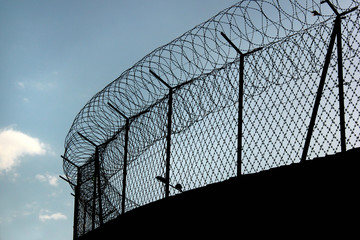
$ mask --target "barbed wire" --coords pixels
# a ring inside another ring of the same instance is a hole
[[[166,175],[166,155],[170,89],[172,102],[171,141],[171,184],[180,183],[185,191],[223,180],[236,175],[238,146],[239,72],[240,57],[220,33],[224,33],[244,52],[262,49],[246,56],[244,72],[244,109],[242,139],[243,164],[242,174],[247,174],[299,161],[319,81],[336,16],[329,6],[316,0],[290,1],[268,0],[244,0],[228,8],[169,43],[154,50],[95,95],[77,115],[65,140],[64,171],[69,181],[80,188],[77,229],[80,235],[132,209],[164,197],[164,185],[155,178]],[[360,116],[359,46],[360,42],[359,9],[342,19],[342,32],[345,91],[346,144],[350,147],[360,147],[360,132],[358,120]],[[339,151],[340,145],[339,107],[337,97],[337,57],[333,53],[330,63],[327,82],[322,98],[308,158]],[[340,13],[354,8],[359,4],[357,0],[333,1],[332,4]],[[170,195],[176,194],[177,189],[170,189]],[[121,200],[126,192],[126,197],[123,205]],[[156,75],[166,83],[160,82]]]

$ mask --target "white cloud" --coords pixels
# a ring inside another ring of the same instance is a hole
[[[24,89],[25,87],[25,83],[23,82],[18,82],[17,84],[20,88]]]
[[[41,174],[38,174],[34,177],[38,180],[42,182],[46,182],[50,185],[54,186],[58,186],[58,177],[55,175],[51,175],[47,173],[45,175]]]
[[[19,160],[22,156],[29,155],[43,155],[48,152],[46,144],[42,143],[39,139],[35,138],[16,130],[10,127],[11,128],[0,129],[0,173],[5,172],[12,170],[15,166],[19,164]]]
[[[63,214],[59,212],[57,213],[50,214],[48,210],[42,210],[40,214],[39,213],[39,217],[40,221],[44,222],[50,220],[66,220],[67,218],[68,217]]]
[[[56,87],[56,83],[53,81],[37,81],[32,83],[33,87],[39,91],[47,91],[55,88]]]

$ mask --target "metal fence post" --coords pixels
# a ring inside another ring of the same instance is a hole
[[[96,147],[95,154],[95,175],[97,186],[98,197],[99,211],[99,218],[100,226],[103,225],[103,219],[102,202],[101,187],[100,170],[100,165],[99,152],[98,147]]]
[[[327,72],[330,62],[332,51],[334,46],[335,38],[337,39],[337,45],[338,77],[339,99],[340,128],[340,135],[341,151],[344,152],[346,151],[345,121],[344,99],[343,82],[343,72],[342,51],[342,47],[341,20],[343,16],[356,10],[359,7],[355,7],[340,14],[329,0],[325,0],[320,3],[327,3],[336,15],[336,17],[326,57],[325,62],[322,73],[314,106],[312,115],[309,126],[306,139],[305,144],[302,155],[301,162],[305,161],[307,154],[311,138],[321,97],[326,77]]]
[[[121,213],[124,214],[125,213],[126,201],[126,187],[127,165],[128,147],[129,135],[130,123],[130,119],[126,116],[114,106],[112,104],[108,103],[108,105],[112,108],[118,113],[126,120],[125,125],[125,130],[124,149],[123,168],[123,182],[122,180],[123,185],[122,192],[121,209]]]
[[[81,176],[80,169],[81,168],[77,167],[77,183],[75,186],[74,206],[74,224],[73,239],[76,239],[78,236],[78,226],[79,220],[78,222],[79,212],[79,202],[80,192]]]
[[[126,118],[125,129],[125,136],[124,153],[124,157],[123,162],[124,160],[123,173],[123,180],[122,197],[122,201],[121,206],[122,208],[121,211],[123,215],[125,213],[126,189],[126,185],[127,167],[127,161],[128,151],[128,147],[129,135],[128,137],[130,126],[129,120],[130,119]]]
[[[125,125],[125,130],[124,157],[123,162],[124,160],[123,173],[123,187],[122,192],[121,213],[123,214],[125,213],[126,189],[126,184],[127,168],[128,148],[129,135],[130,125],[130,120],[133,120],[138,117],[150,111],[148,109],[141,112],[129,118],[119,110],[113,105],[109,102],[108,101],[108,105],[119,114],[126,120]]]
[[[238,147],[237,162],[237,176],[241,176],[242,160],[242,138],[243,106],[243,97],[244,91],[243,87],[244,83],[244,60],[245,56],[249,55],[255,52],[262,50],[264,48],[257,48],[250,51],[246,53],[242,53],[238,47],[229,39],[225,33],[221,32],[221,34],[224,38],[236,51],[240,56],[239,71],[239,99],[238,120],[238,144],[237,149]]]
[[[337,37],[337,51],[338,71],[338,77],[339,99],[339,103],[340,125],[340,135],[341,151],[344,152],[346,151],[346,146],[345,123],[344,96],[343,83],[343,71],[342,48],[342,39],[341,22],[342,16],[343,16],[357,9],[359,7],[355,7],[342,13],[339,13],[333,4],[328,0],[324,0],[320,4],[327,3],[332,10],[336,15],[336,17],[334,29],[336,28],[337,29],[336,33]]]
[[[238,119],[238,145],[237,164],[237,176],[241,176],[242,160],[242,135],[243,109],[243,97],[244,71],[244,55],[240,53],[240,57],[239,76],[239,100]]]
[[[75,239],[77,238],[79,234],[78,227],[79,221],[78,223],[79,211],[80,191],[81,179],[81,175],[80,171],[81,167],[78,166],[74,163],[65,157],[61,155],[61,158],[65,161],[69,163],[77,169],[77,180],[76,185],[67,179],[60,175],[59,177],[74,187],[74,194],[72,194],[74,197],[74,209],[73,230],[73,239]]]
[[[93,199],[92,206],[92,230],[96,229],[95,228],[95,224],[96,214],[95,215],[96,209],[96,175],[94,170],[93,181],[93,197],[92,201]]]
[[[345,117],[344,102],[343,75],[343,71],[342,50],[342,43],[341,22],[341,17],[338,16],[336,19],[337,31],[337,45],[338,65],[338,75],[339,95],[339,104],[340,124],[340,131],[341,151],[344,152],[346,151],[346,145],[345,124]]]
[[[99,217],[100,225],[104,224],[103,223],[102,212],[101,192],[100,172],[100,170],[98,146],[92,141],[79,132],[78,131],[78,135],[95,147],[94,165],[94,169],[93,184],[94,184],[93,189],[93,197],[92,216],[92,230],[96,229],[95,228],[96,208],[96,194],[98,190],[99,200]]]
[[[340,126],[341,144],[341,148],[342,152],[346,152],[346,143],[345,122],[345,116],[344,95],[344,91],[343,87],[344,83],[343,74],[343,69],[342,48],[342,35],[341,24],[341,20],[343,16],[356,10],[358,8],[357,6],[353,8],[340,14],[335,11],[337,15],[336,21],[337,27],[337,44],[338,66],[338,73],[339,93],[339,97],[340,119]],[[332,4],[328,1],[327,1],[330,6]]]
[[[170,189],[169,191],[170,183],[170,168],[171,148],[171,136],[172,116],[172,110],[173,94],[173,90],[171,87],[169,90],[168,110],[168,114],[167,133],[167,142],[166,161],[166,178],[165,176],[166,181],[165,186],[166,184],[165,197],[169,197],[169,195]]]
[[[172,114],[173,94],[173,87],[172,87],[168,84],[155,73],[151,70],[148,71],[163,84],[169,89],[168,109],[167,118],[168,116],[167,123],[167,135],[166,139],[167,143],[166,154],[166,163],[165,184],[165,198],[169,197],[170,187],[170,168],[171,148],[171,134],[172,118]]]
[[[307,154],[310,143],[317,114],[318,109],[319,107],[322,94],[328,69],[330,63],[331,57],[337,31],[338,24],[335,24],[331,35],[330,44],[329,44],[327,52],[323,69],[318,89],[311,118],[307,134],[303,151],[301,159],[301,162],[305,162]]]

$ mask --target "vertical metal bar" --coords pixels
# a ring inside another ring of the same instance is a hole
[[[242,135],[243,115],[243,95],[244,89],[243,91],[244,75],[244,57],[248,55],[254,53],[263,49],[262,47],[254,49],[248,52],[243,54],[237,46],[227,37],[225,33],[221,32],[221,34],[224,38],[237,52],[240,56],[239,77],[239,99],[238,120],[238,144],[237,149],[238,147],[237,160],[237,176],[241,176],[242,166]]]
[[[327,52],[323,69],[318,89],[312,114],[307,134],[303,151],[301,159],[301,162],[305,162],[307,154],[311,139],[312,134],[316,119],[317,113],[319,107],[322,94],[328,69],[330,62],[332,52],[334,45],[335,40],[337,33],[337,24],[335,24],[331,35],[330,44],[329,44]]]
[[[237,164],[237,174],[238,178],[241,174],[242,162],[242,122],[243,116],[242,118],[243,108],[243,91],[244,71],[244,55],[240,53],[240,57],[239,76],[239,100],[238,119],[238,145]]]
[[[165,186],[165,198],[169,197],[169,195],[170,189],[169,191],[170,185],[170,167],[171,147],[171,136],[172,116],[172,111],[173,93],[173,89],[169,87],[168,113],[167,132],[167,140],[166,159],[166,172],[165,181],[166,179]]]
[[[94,170],[94,174],[93,179],[94,177],[93,196],[92,217],[92,230],[96,229],[95,228],[96,207],[96,200],[97,184],[101,185],[100,184],[100,180],[98,176],[99,169],[98,164],[98,148],[96,144],[86,137],[79,132],[77,132],[82,138],[94,146],[95,146],[95,153]],[[101,225],[102,217],[102,210],[100,205],[99,207],[100,207],[99,211],[100,211],[100,223]],[[100,196],[100,191],[99,193],[99,198]]]
[[[79,214],[79,205],[80,187],[80,182],[81,176],[80,169],[78,166],[77,171],[77,183],[75,187],[74,210],[74,226],[73,235],[73,239],[75,239],[79,236],[78,231],[79,218],[78,220]]]
[[[244,67],[244,58],[245,54],[243,54],[237,46],[229,39],[225,33],[221,32],[221,34],[224,38],[237,52],[240,56],[239,77],[239,99],[238,120],[238,143],[237,149],[238,147],[237,160],[237,175],[238,177],[241,175],[242,155],[241,157],[242,151],[242,121],[243,101],[243,87]],[[250,52],[246,54],[249,54],[253,52],[253,51]],[[257,49],[253,50],[256,51]]]
[[[95,154],[95,175],[97,187],[98,196],[99,212],[99,216],[100,226],[103,225],[103,218],[102,213],[103,215],[102,207],[102,203],[101,188],[100,171],[100,163],[98,147],[96,147]]]
[[[93,184],[93,197],[92,201],[93,199],[92,212],[92,230],[96,229],[95,228],[95,218],[96,214],[95,216],[96,206],[96,185],[97,187],[96,182],[97,178],[96,177],[96,172],[94,168]],[[95,163],[94,161],[94,165],[96,165]],[[95,166],[94,167],[95,169]]]
[[[166,167],[165,172],[166,170],[165,177],[165,198],[169,197],[170,191],[170,174],[171,144],[171,134],[172,118],[173,92],[173,88],[163,80],[163,79],[150,69],[149,72],[163,84],[169,89],[168,110],[168,115],[167,113],[168,118],[167,127],[167,134],[166,141],[167,139],[166,156]],[[180,87],[181,85],[177,86]],[[185,84],[189,82],[184,83]]]
[[[346,151],[346,146],[345,125],[345,119],[344,102],[344,98],[343,77],[343,70],[342,49],[342,43],[341,22],[341,17],[337,16],[335,24],[337,25],[337,45],[338,65],[338,80],[339,94],[339,98],[340,128],[340,133],[341,151],[344,152]]]
[[[123,215],[125,213],[125,209],[126,193],[126,184],[127,168],[127,164],[128,146],[128,142],[129,138],[128,133],[129,135],[130,122],[128,118],[126,119],[125,132],[125,138],[124,153],[124,157],[123,176],[123,182],[122,197],[122,201],[121,205],[122,209],[121,210]]]
[[[108,101],[108,105],[118,113],[124,118],[126,119],[125,128],[125,140],[124,147],[123,174],[123,185],[122,192],[121,209],[121,213],[124,214],[125,213],[126,197],[126,183],[127,169],[127,165],[128,147],[129,135],[130,123],[130,119],[124,114],[114,106],[110,103]],[[139,113],[141,114],[146,112],[148,111],[143,111],[145,112]]]
[[[64,180],[70,184],[74,186],[75,190],[74,199],[74,217],[73,222],[74,220],[73,233],[73,239],[75,239],[78,237],[79,233],[78,229],[79,225],[79,207],[80,195],[81,175],[81,171],[80,173],[81,168],[71,161],[65,157],[61,155],[61,158],[65,161],[69,163],[74,166],[77,170],[77,182],[75,186],[72,182],[65,178],[61,176],[59,176],[60,178]]]

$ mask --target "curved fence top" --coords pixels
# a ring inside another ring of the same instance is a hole
[[[333,12],[326,9],[328,14],[322,13],[321,17],[314,17],[312,11],[320,12],[321,6],[318,0],[307,0],[301,1],[291,0],[287,1],[265,0],[244,0],[220,12],[215,16],[207,21],[195,27],[169,43],[156,49],[142,59],[99,92],[83,107],[76,117],[65,140],[65,157],[80,166],[87,162],[94,152],[93,146],[78,135],[77,132],[81,132],[96,144],[100,145],[112,138],[125,124],[125,120],[112,110],[106,102],[111,102],[127,116],[131,117],[150,107],[157,102],[162,100],[167,93],[167,88],[160,83],[149,73],[149,69],[153,70],[172,86],[176,86],[182,83],[201,76],[223,67],[228,63],[234,62],[238,57],[228,43],[219,34],[224,31],[230,39],[237,43],[240,49],[245,52],[273,43],[334,16]],[[357,1],[333,1],[334,5],[341,11],[357,6]],[[65,173],[72,179],[77,179],[71,172],[74,167],[65,162]]]
[[[89,100],[76,117],[65,140],[64,171],[69,181],[74,185],[84,184],[80,195],[84,204],[95,199],[93,192],[97,191],[104,196],[102,202],[95,208],[100,208],[109,219],[119,214],[121,197],[124,192],[123,169],[128,164],[129,190],[127,196],[127,210],[161,198],[161,194],[149,198],[155,188],[139,184],[136,178],[152,179],[165,173],[164,164],[168,121],[169,89],[173,91],[174,96],[171,132],[175,136],[172,140],[174,164],[171,168],[176,179],[182,179],[195,165],[185,163],[187,158],[206,159],[192,175],[208,175],[205,179],[195,177],[187,183],[186,190],[223,179],[214,174],[214,167],[226,169],[226,176],[234,176],[234,164],[221,163],[223,158],[236,158],[237,105],[239,100],[239,55],[221,33],[225,34],[244,54],[260,48],[264,49],[247,57],[244,83],[245,113],[243,121],[244,126],[244,145],[254,150],[244,153],[245,173],[257,171],[260,165],[262,169],[288,163],[261,163],[257,158],[270,158],[271,152],[292,152],[287,155],[282,153],[281,157],[298,157],[295,145],[302,145],[308,119],[316,93],[317,83],[308,79],[319,78],[323,64],[335,17],[334,10],[317,0],[244,0],[218,13],[207,21],[200,24],[169,43],[154,50],[136,63]],[[358,79],[359,33],[358,10],[355,10],[343,28],[344,59],[349,65],[345,70],[351,78]],[[358,0],[330,0],[337,12],[345,12],[358,6]],[[356,123],[358,96],[354,94],[346,100],[352,110],[346,117]],[[94,190],[95,183],[91,184],[96,168],[100,168],[101,187]],[[359,145],[358,130],[350,130],[350,146]],[[295,129],[301,138],[293,140],[291,133],[278,134],[278,125],[289,131]],[[264,150],[257,145],[266,138],[269,146]],[[330,143],[330,149],[337,151],[339,143]],[[279,141],[280,137],[282,142],[288,142],[289,147],[281,148]],[[275,133],[276,139],[269,133],[260,133],[258,126],[262,126],[262,131]],[[354,93],[359,89],[359,83],[351,87]],[[221,150],[217,147],[212,142],[222,143]],[[260,101],[264,104],[270,103],[273,110],[268,106],[260,106]],[[328,114],[322,122],[332,121]],[[94,162],[95,157],[99,159],[99,167]],[[80,181],[78,171],[81,167],[82,173]],[[123,151],[128,143],[128,153]],[[152,176],[147,176],[146,172],[152,172]],[[319,131],[320,135],[330,134]],[[327,100],[333,100],[330,94]],[[335,70],[328,75],[335,75]],[[338,108],[332,105],[330,109]],[[126,136],[129,142],[125,143]]]

